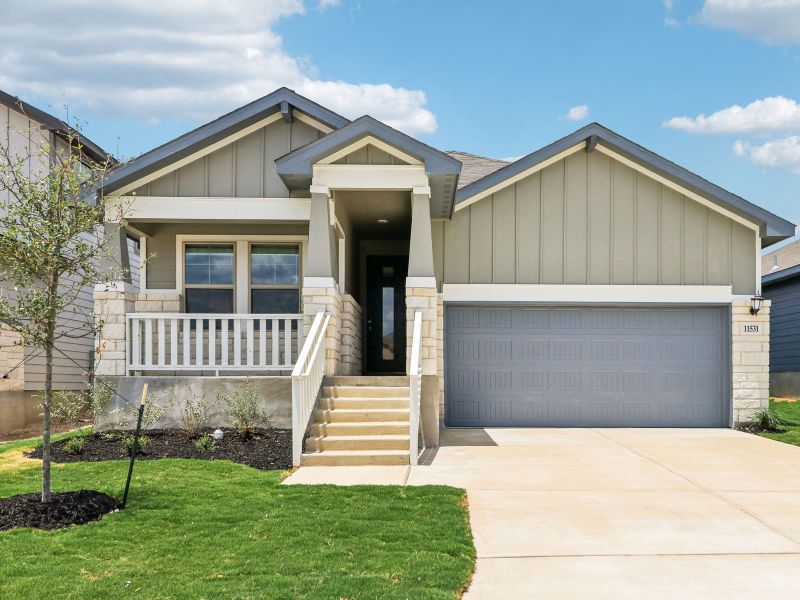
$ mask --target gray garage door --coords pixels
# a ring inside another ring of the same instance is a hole
[[[446,308],[446,423],[451,426],[533,426],[718,427],[728,425],[728,311],[723,307],[594,307],[481,305],[477,306],[453,305]]]

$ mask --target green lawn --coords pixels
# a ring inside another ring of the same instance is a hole
[[[464,491],[446,487],[361,486],[350,488],[330,486],[280,486],[283,472],[265,472],[223,461],[156,460],[138,462],[128,508],[94,523],[52,532],[26,529],[0,533],[0,598],[89,598],[133,596],[143,598],[457,598],[472,576],[475,554],[468,523]],[[53,476],[56,491],[90,488],[121,497],[127,466],[126,461],[56,465]],[[0,446],[0,497],[38,490],[40,463],[20,457],[20,450],[32,443],[18,442]]]
[[[781,433],[765,432],[758,433],[759,435],[790,444],[796,445],[800,446],[800,402],[775,402],[770,400],[770,408],[787,423],[783,427],[787,430]]]

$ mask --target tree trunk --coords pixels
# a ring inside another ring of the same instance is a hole
[[[43,433],[42,456],[42,502],[50,502],[51,498],[51,459],[50,455],[51,419],[51,408],[53,389],[53,368],[52,364],[53,358],[53,336],[52,334],[48,336],[45,357],[46,357],[45,372],[45,386],[43,406]]]

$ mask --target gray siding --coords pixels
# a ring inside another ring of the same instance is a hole
[[[368,144],[363,147],[333,162],[333,164],[375,165],[406,165],[408,163],[371,144]]]
[[[433,221],[436,276],[445,283],[628,284],[687,284],[732,285],[735,294],[752,294],[755,290],[756,271],[755,232],[736,222],[598,152],[578,152],[454,214],[451,221]]]
[[[90,354],[94,345],[92,333],[86,323],[93,321],[93,290],[88,286],[79,292],[73,304],[60,315],[58,325],[60,332],[69,331],[70,338],[61,338],[56,345],[57,350],[53,362],[55,389],[73,389],[83,387],[91,366]],[[44,175],[48,169],[47,158],[37,154],[42,145],[50,145],[49,133],[40,129],[39,124],[20,112],[5,106],[0,106],[0,142],[7,147],[12,155],[25,160],[25,174],[34,178]],[[45,357],[37,350],[26,348],[23,369],[25,390],[34,391],[44,389]],[[66,152],[66,144],[57,138],[55,151]],[[9,193],[3,189],[0,193],[0,200],[5,201],[9,199]],[[70,284],[66,283],[64,287],[69,288]]]
[[[139,224],[151,236],[147,240],[147,253],[148,259],[146,265],[147,287],[152,290],[162,289],[169,290],[176,290],[176,235],[254,235],[293,235],[304,236],[308,235],[308,224],[227,224],[223,225],[209,224],[170,224]]]
[[[174,171],[134,190],[138,196],[219,197],[289,197],[289,192],[277,174],[274,161],[285,154],[321,137],[323,133],[303,122],[295,120],[291,123],[275,122]]]
[[[770,372],[781,372],[785,371],[794,372],[800,371],[800,278],[795,277],[763,288],[763,296],[772,301],[770,312]]]

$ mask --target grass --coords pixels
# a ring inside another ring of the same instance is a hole
[[[759,435],[786,443],[800,446],[800,402],[776,402],[770,399],[770,409],[774,411],[785,423],[783,426],[784,432],[760,432]]]
[[[225,461],[156,460],[137,462],[128,508],[94,523],[51,532],[21,529],[0,533],[0,599],[43,597],[86,598],[135,596],[143,598],[457,598],[469,582],[476,558],[467,518],[465,492],[442,486],[412,487],[384,486],[280,486],[284,472],[265,472]],[[54,490],[95,489],[121,497],[128,462],[124,461],[54,465]],[[23,449],[32,447],[30,440],[0,446],[0,498],[39,489],[40,462],[21,457]]]

